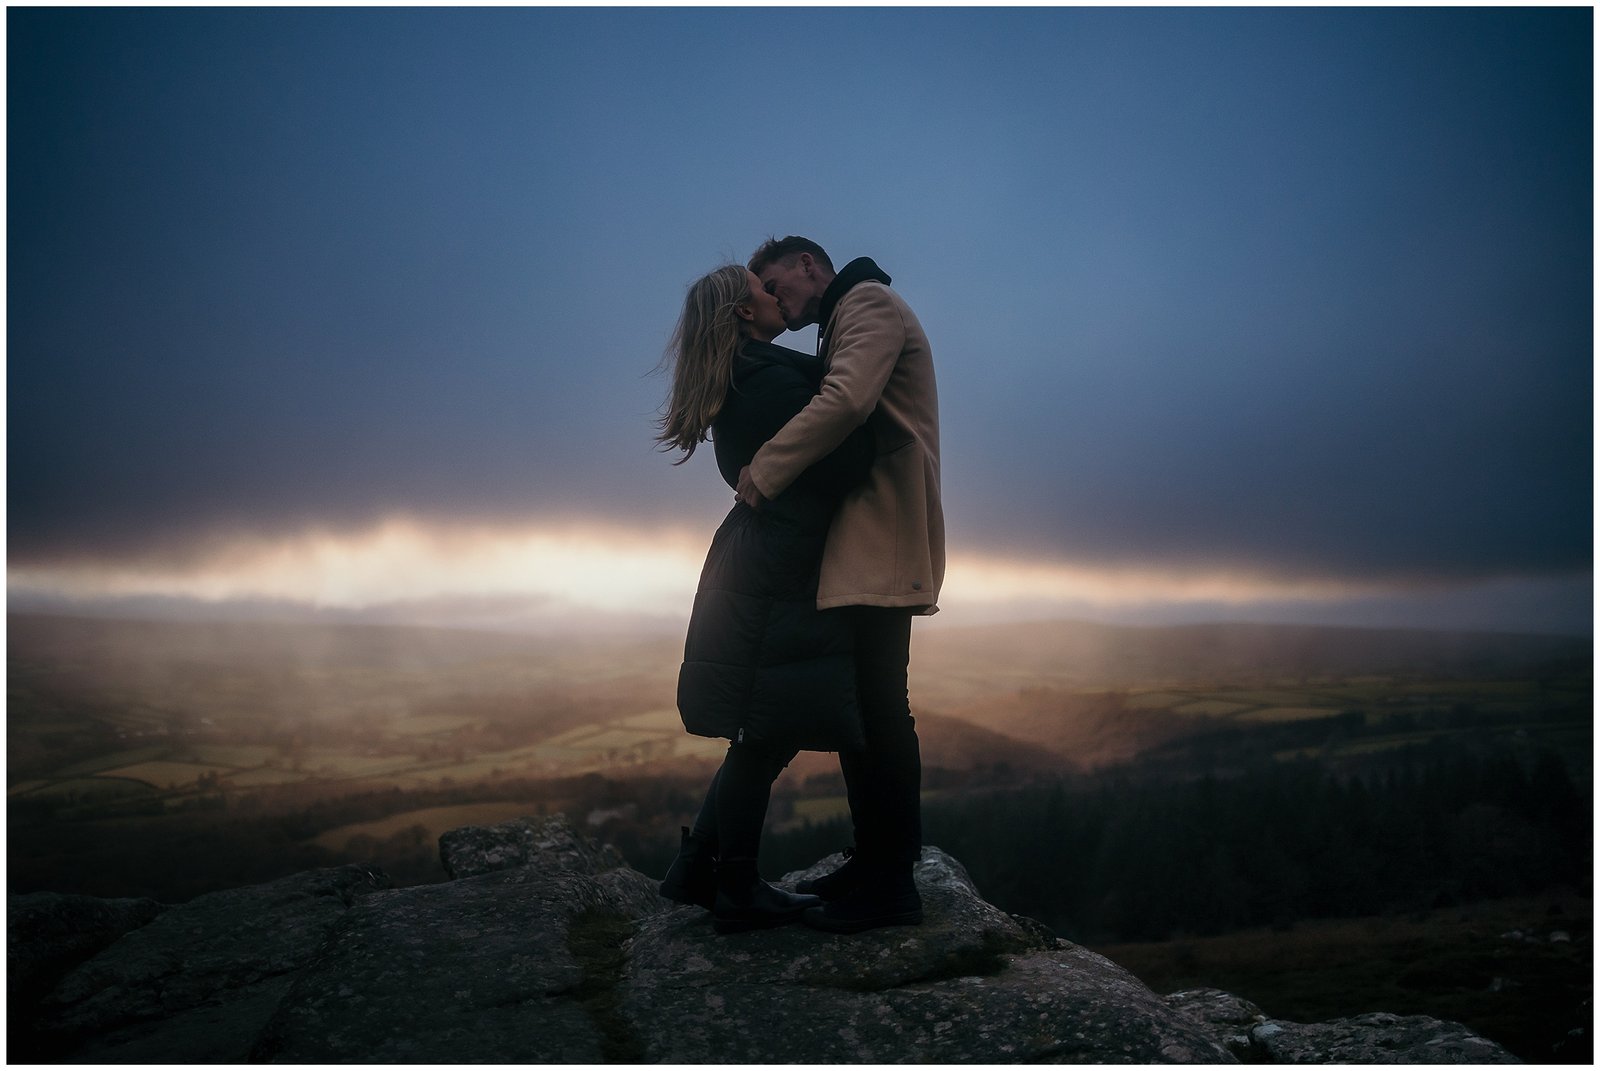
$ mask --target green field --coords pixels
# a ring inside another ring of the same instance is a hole
[[[1239,714],[1239,720],[1264,723],[1278,723],[1308,720],[1326,716],[1336,711],[1332,708],[1303,706],[1269,707],[1250,709]]]
[[[792,826],[806,822],[819,823],[838,818],[847,818],[850,812],[847,798],[843,796],[829,796],[798,799],[794,801]]]
[[[1194,699],[1193,695],[1162,691],[1153,692],[1132,693],[1126,698],[1126,703],[1129,708],[1141,710],[1160,710],[1173,709]]]
[[[149,746],[114,752],[67,766],[56,772],[57,777],[87,776],[101,773],[121,767],[159,759],[167,755],[170,749],[164,746]]]
[[[237,788],[247,788],[290,784],[305,781],[304,773],[276,767],[262,767],[254,769],[233,772],[225,780],[228,785]]]
[[[174,789],[197,784],[203,776],[214,774],[220,775],[231,772],[230,768],[182,762],[162,761],[149,761],[104,771],[96,778],[121,778],[144,782],[157,789]]]
[[[1321,679],[1294,687],[1231,687],[1194,689],[1170,688],[1125,693],[1123,703],[1128,710],[1252,724],[1281,724],[1327,717],[1349,711],[1363,711],[1369,725],[1380,726],[1385,720],[1413,715],[1470,710],[1482,715],[1503,715],[1508,723],[1523,720],[1540,706],[1583,704],[1590,695],[1589,681],[1576,679],[1546,682],[1531,679],[1481,680],[1439,679],[1417,680],[1364,676],[1345,679]]]
[[[427,808],[403,812],[372,821],[352,824],[326,831],[314,839],[314,843],[335,851],[347,851],[352,838],[364,836],[382,840],[415,826],[422,826],[427,841],[436,841],[444,832],[470,825],[483,826],[492,825],[521,817],[549,813],[549,804],[537,802],[494,802]]]
[[[266,745],[195,744],[187,748],[187,754],[196,762],[240,769],[249,769],[266,765],[282,757],[280,749]]]
[[[1201,699],[1184,703],[1170,708],[1173,713],[1188,716],[1223,717],[1234,715],[1251,709],[1248,705],[1221,699]]]
[[[388,726],[390,731],[402,735],[439,735],[474,727],[480,724],[479,719],[455,715],[412,715],[398,718],[391,721]]]
[[[43,782],[30,782],[34,787],[16,795],[25,798],[51,798],[70,799],[80,803],[104,802],[132,797],[144,797],[152,794],[153,786],[145,780],[108,776],[72,778]]]
[[[601,765],[686,756],[716,758],[727,748],[724,741],[692,736],[685,732],[676,711],[657,710],[571,730],[544,741],[539,748],[542,759]]]

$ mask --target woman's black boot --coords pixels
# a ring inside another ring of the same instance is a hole
[[[718,934],[726,934],[778,926],[797,920],[809,907],[822,907],[823,901],[815,896],[793,894],[770,885],[760,879],[754,858],[718,860],[716,871],[716,895],[713,909],[713,927]]]
[[[682,827],[680,851],[670,866],[659,888],[661,895],[676,902],[698,906],[711,910],[714,906],[717,890],[716,862],[714,856],[714,845],[710,838],[693,833],[688,827]]]

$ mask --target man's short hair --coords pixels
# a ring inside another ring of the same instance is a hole
[[[759,247],[752,256],[747,266],[750,271],[759,275],[767,266],[796,256],[801,253],[809,253],[813,259],[827,268],[830,272],[835,270],[832,262],[820,245],[806,238],[792,235],[780,239],[771,237]]]

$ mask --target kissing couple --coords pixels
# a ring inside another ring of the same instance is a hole
[[[913,869],[921,854],[920,753],[907,687],[912,617],[935,613],[945,565],[936,384],[929,342],[916,316],[874,261],[861,256],[837,271],[820,244],[794,235],[766,241],[744,266],[725,264],[691,284],[666,357],[672,380],[656,440],[686,461],[707,439],[736,502],[713,537],[694,600],[676,695],[687,731],[731,741],[692,827],[683,829],[680,850],[661,884],[662,896],[709,909],[717,934],[802,922],[840,934],[923,921]],[[788,891],[763,882],[758,870],[760,841],[773,782],[800,750],[836,751],[845,781],[855,838],[842,867]],[[777,335],[815,324],[819,327],[815,356],[772,344]]]

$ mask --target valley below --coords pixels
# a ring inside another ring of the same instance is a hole
[[[1591,644],[1586,638],[1237,625],[1134,629],[1061,622],[921,631],[913,647],[911,694],[923,747],[925,839],[960,859],[988,900],[1113,957],[1159,989],[1214,984],[1241,993],[1297,994],[1320,1015],[1416,1008],[1464,1022],[1538,1062],[1587,1062],[1589,1009],[1593,713]],[[13,614],[8,617],[8,889],[171,901],[347,861],[376,864],[402,885],[443,881],[436,839],[450,829],[560,811],[647,874],[662,873],[726,744],[684,734],[673,703],[680,640],[660,637],[552,637],[376,626],[166,623]],[[762,871],[773,878],[851,842],[848,808],[834,755],[801,754],[774,787]]]

